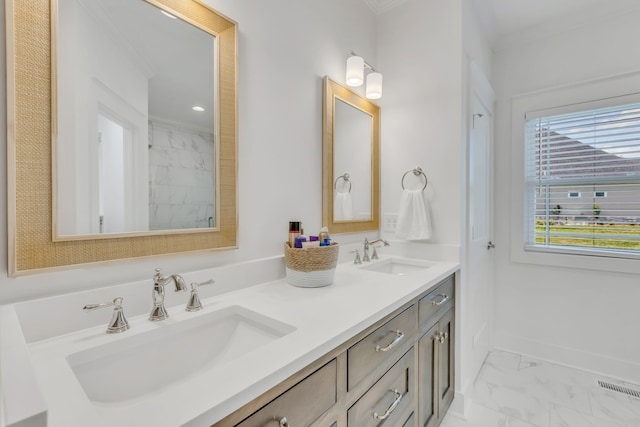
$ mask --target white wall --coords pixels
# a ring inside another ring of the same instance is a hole
[[[280,0],[266,2],[262,0],[206,0],[207,4],[239,23],[239,143],[238,148],[239,250],[165,256],[116,262],[98,266],[83,266],[46,274],[31,275],[14,279],[6,277],[7,245],[0,245],[0,304],[8,302],[139,280],[151,279],[155,267],[161,267],[168,273],[177,273],[281,254],[290,219],[300,219],[308,234],[321,227],[322,153],[322,77],[327,74],[339,82],[344,82],[344,65],[351,49],[375,62],[375,16],[362,0]],[[6,151],[0,151],[0,224],[6,224]],[[5,84],[0,84],[0,142],[5,143],[6,133]],[[364,235],[345,235],[335,239],[342,243],[360,242]],[[5,80],[4,54],[0,66],[0,80]],[[6,227],[0,228],[0,240],[7,242]],[[0,35],[0,49],[4,50],[5,36],[3,30]],[[4,15],[4,0],[0,9]]]
[[[574,28],[555,35],[540,31],[536,39],[524,38],[503,43],[504,48],[495,52],[493,82],[498,97],[496,126],[495,183],[496,265],[495,270],[496,346],[635,381],[640,381],[640,341],[634,331],[640,323],[640,275],[511,263],[509,242],[511,162],[511,98],[518,94],[640,70],[640,58],[637,54],[637,41],[640,36],[639,11],[602,19],[596,24]]]
[[[429,185],[425,193],[430,205],[433,230],[432,242],[459,245],[460,241],[461,202],[462,80],[462,7],[461,0],[446,1],[434,0],[410,0],[380,16],[378,22],[378,67],[384,76],[384,93],[380,104],[382,108],[381,146],[381,213],[397,213],[402,192],[401,179],[406,171],[420,165],[428,178]],[[406,187],[417,188],[423,183],[412,182],[409,174]]]
[[[384,96],[380,103],[382,107],[382,124],[381,191],[382,213],[396,213],[402,190],[401,179],[406,171],[420,165],[428,177],[429,183],[426,193],[431,209],[434,235],[432,241],[443,244],[460,245],[466,234],[465,195],[468,118],[466,113],[470,78],[468,72],[473,61],[485,76],[491,75],[492,52],[476,21],[469,1],[411,0],[382,15],[378,21],[378,67],[384,75]],[[489,301],[492,291],[490,283],[466,277],[463,270],[457,290],[458,308],[456,313],[458,346],[456,388],[458,395],[455,406],[457,411],[464,411],[468,402],[461,398],[469,389],[485,356],[489,344],[472,346],[472,340],[480,325],[473,325],[474,319],[491,319],[493,306],[471,301],[472,295],[485,292]],[[393,238],[393,233],[383,232],[383,236]],[[422,185],[414,181],[407,180],[410,185]]]

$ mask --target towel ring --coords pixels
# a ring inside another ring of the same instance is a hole
[[[417,167],[404,173],[401,180],[401,185],[403,190],[405,189],[404,182],[405,177],[410,173],[412,173],[416,176],[420,176],[420,175],[424,176],[425,182],[423,187],[422,190],[423,192],[426,188],[428,183],[428,179],[426,175],[421,168],[421,167],[417,166]]]
[[[337,184],[340,179],[342,179],[344,182],[349,183],[349,188],[348,193],[352,192],[351,191],[352,185],[350,179],[350,177],[348,173],[344,173],[343,175],[337,177],[334,183],[334,188],[337,192]]]

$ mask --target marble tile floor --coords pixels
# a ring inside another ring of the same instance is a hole
[[[493,351],[488,356],[474,384],[472,396],[473,402],[466,420],[450,412],[443,421],[442,427],[640,427],[640,399],[602,388],[597,383],[598,379],[640,391],[640,385],[621,382],[587,372],[547,362],[540,361],[509,352]]]

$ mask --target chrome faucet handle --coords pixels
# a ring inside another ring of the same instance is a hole
[[[202,309],[202,305],[198,295],[198,287],[201,286],[215,283],[215,280],[211,279],[204,282],[199,283],[193,282],[191,284],[191,294],[185,310],[189,312],[193,312]]]
[[[378,260],[379,258],[376,250],[376,246],[372,244],[373,250],[371,258],[373,260]]]
[[[371,258],[373,260],[377,260],[379,259],[378,256],[376,249],[376,248],[380,246],[376,246],[377,243],[383,243],[383,246],[390,246],[388,242],[386,240],[382,239],[378,239],[373,242],[370,242],[371,247],[372,245],[373,250]]]
[[[130,328],[129,324],[124,315],[122,304],[124,298],[120,297],[116,297],[112,302],[96,304],[88,304],[83,307],[83,311],[92,311],[94,310],[113,306],[114,308],[113,314],[108,326],[106,333],[110,334],[124,332]]]
[[[359,250],[357,249],[349,252],[350,253],[355,253],[356,255],[356,256],[353,263],[356,264],[362,264],[362,261],[360,257]]]

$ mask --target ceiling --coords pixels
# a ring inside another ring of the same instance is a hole
[[[492,45],[499,40],[524,31],[531,31],[537,28],[558,29],[561,25],[582,25],[593,22],[603,17],[621,13],[632,8],[638,8],[640,4],[639,0],[468,0],[483,29]],[[403,3],[408,0],[363,0],[377,14],[383,13]]]
[[[589,24],[608,16],[633,8],[637,8],[639,3],[637,0],[470,0],[472,7],[491,43],[527,31],[561,32],[563,28]]]
[[[120,56],[129,58],[148,79],[148,113],[150,118],[163,120],[171,123],[183,125],[195,130],[211,132],[214,128],[214,57],[215,41],[212,35],[180,19],[172,19],[153,4],[138,0],[76,0],[88,16],[92,17],[92,32],[110,41],[111,45],[119,47]],[[203,107],[204,112],[196,112],[191,108],[195,105]]]

